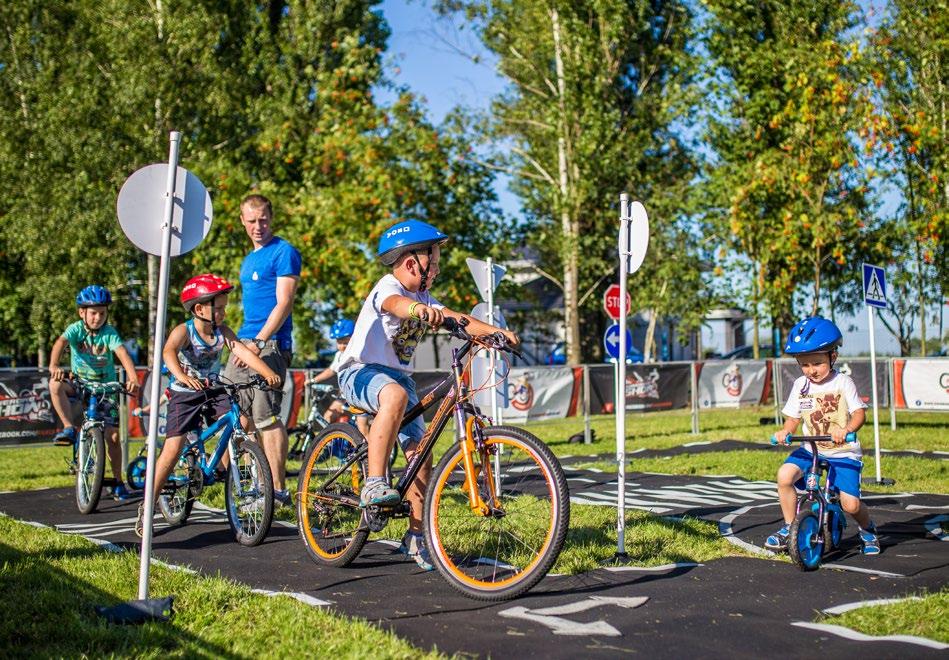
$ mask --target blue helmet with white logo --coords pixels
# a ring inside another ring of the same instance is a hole
[[[350,337],[353,335],[355,327],[355,322],[344,318],[336,320],[331,327],[329,335],[331,339],[340,339]]]
[[[109,290],[99,285],[89,285],[81,290],[76,297],[76,303],[78,307],[103,306],[108,306],[113,302]]]
[[[830,352],[836,350],[842,343],[842,334],[838,327],[830,320],[818,316],[805,319],[796,324],[790,331],[784,352],[789,355],[794,355],[819,352]]]
[[[434,245],[442,244],[448,240],[448,236],[427,223],[415,220],[408,220],[394,225],[383,232],[378,245],[377,256],[384,265],[391,266],[405,253],[430,248]]]

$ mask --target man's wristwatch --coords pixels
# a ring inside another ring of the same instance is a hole
[[[267,340],[257,338],[252,340],[252,342],[259,350],[263,350],[266,346],[267,344]]]

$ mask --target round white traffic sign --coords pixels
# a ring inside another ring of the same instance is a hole
[[[152,255],[161,256],[166,192],[169,165],[165,162],[142,167],[127,178],[118,196],[117,212],[121,228],[130,241],[140,249]],[[172,221],[171,247],[170,256],[174,257],[187,253],[200,244],[210,230],[213,212],[209,193],[198,177],[184,168],[177,166]]]

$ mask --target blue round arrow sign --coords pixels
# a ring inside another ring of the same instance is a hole
[[[608,354],[614,359],[619,359],[620,343],[620,325],[614,322],[606,331],[603,339],[605,348]],[[628,327],[626,330],[626,339],[627,357],[632,344],[632,333]]]

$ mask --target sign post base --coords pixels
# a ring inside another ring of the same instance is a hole
[[[627,566],[635,563],[626,552],[616,552],[613,556],[601,562],[601,566]]]
[[[862,483],[869,484],[888,486],[895,485],[895,480],[893,479],[882,477],[878,478],[874,477],[863,477],[861,480]]]

